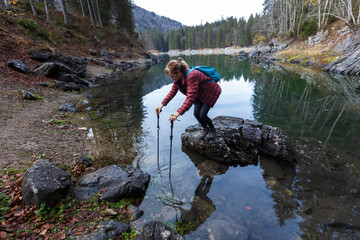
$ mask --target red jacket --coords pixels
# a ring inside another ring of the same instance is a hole
[[[212,79],[208,77],[203,73],[198,70],[194,69],[188,75],[187,80],[184,75],[181,81],[183,85],[186,86],[187,91],[186,93],[179,89],[175,82],[173,85],[171,90],[164,99],[162,103],[165,107],[169,103],[179,90],[185,95],[186,95],[186,99],[181,107],[176,111],[181,115],[188,111],[197,99],[208,106],[213,107],[215,104],[221,93],[221,89],[220,85],[216,82],[212,82],[204,83]]]

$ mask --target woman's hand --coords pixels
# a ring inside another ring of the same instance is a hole
[[[176,113],[171,115],[169,119],[170,122],[172,122],[176,120],[180,114],[177,112]]]
[[[161,110],[162,112],[163,104],[162,104],[156,108],[156,114],[160,114]]]

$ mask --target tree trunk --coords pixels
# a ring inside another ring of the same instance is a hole
[[[80,4],[82,12],[82,15],[85,16],[84,8],[83,5],[82,0],[80,0]]]
[[[318,0],[318,31],[321,27],[321,0]]]
[[[90,4],[89,0],[87,0],[87,2],[89,10],[90,17],[92,26],[95,27],[95,22],[92,9]]]
[[[98,17],[96,13],[96,10],[94,5],[94,1],[92,0],[90,0],[90,1],[92,5],[93,14],[95,23],[99,22],[98,21],[97,17]]]
[[[101,17],[99,5],[99,1],[97,0],[96,0],[98,12],[99,18],[100,27],[102,28],[103,26],[102,18]]]
[[[70,25],[69,15],[68,14],[66,5],[65,0],[61,0],[63,14],[64,18],[64,22],[66,25]]]
[[[33,12],[34,17],[37,17],[38,16],[36,8],[35,8],[33,0],[30,0],[30,4]]]
[[[8,7],[8,3],[7,0],[4,0],[5,6]]]
[[[48,9],[48,1],[46,0],[44,0],[45,9],[47,22],[49,22],[50,21]]]

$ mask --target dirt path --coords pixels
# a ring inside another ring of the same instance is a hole
[[[88,155],[89,153],[86,147],[86,132],[78,129],[81,127],[81,113],[71,113],[59,111],[59,103],[75,103],[78,98],[82,96],[81,94],[68,93],[40,86],[26,87],[24,88],[46,99],[45,101],[37,101],[23,100],[18,93],[19,89],[24,89],[23,85],[5,82],[0,80],[0,163],[2,171],[9,168],[20,168],[27,167],[34,161],[41,156],[47,159],[54,164],[59,165],[65,165],[76,159],[79,154]],[[51,123],[47,123],[42,120],[57,119],[62,120],[66,123],[62,125]]]

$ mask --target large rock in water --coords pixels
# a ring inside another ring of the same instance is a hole
[[[113,202],[119,201],[123,198],[134,198],[143,196],[150,180],[150,174],[145,173],[140,170],[130,166],[124,167],[124,170],[121,166],[115,165],[110,165],[94,172],[86,175],[81,178],[76,185],[73,191],[73,194],[76,199],[89,199],[94,195],[98,193],[102,192],[101,198],[108,201]]]
[[[168,226],[161,222],[157,221],[150,221],[144,225],[143,230],[137,239],[140,240],[180,240],[184,239],[180,236],[181,235]]]
[[[22,190],[23,200],[25,204],[30,204],[34,205],[39,206],[44,202],[49,206],[55,205],[67,192],[70,187],[71,183],[71,179],[70,175],[66,173],[57,167],[53,166],[46,160],[39,160],[26,171],[23,177],[22,186]]]
[[[245,120],[241,118],[222,116],[214,118],[213,120],[218,136],[215,140],[200,140],[199,138],[202,128],[200,124],[195,125],[188,127],[181,137],[183,147],[189,150],[195,151],[216,161],[226,163],[237,163],[242,165],[257,164],[258,160],[259,154],[264,154],[284,161],[293,162],[292,156],[290,157],[285,137],[281,129],[275,127],[264,125],[262,123],[252,120]]]

